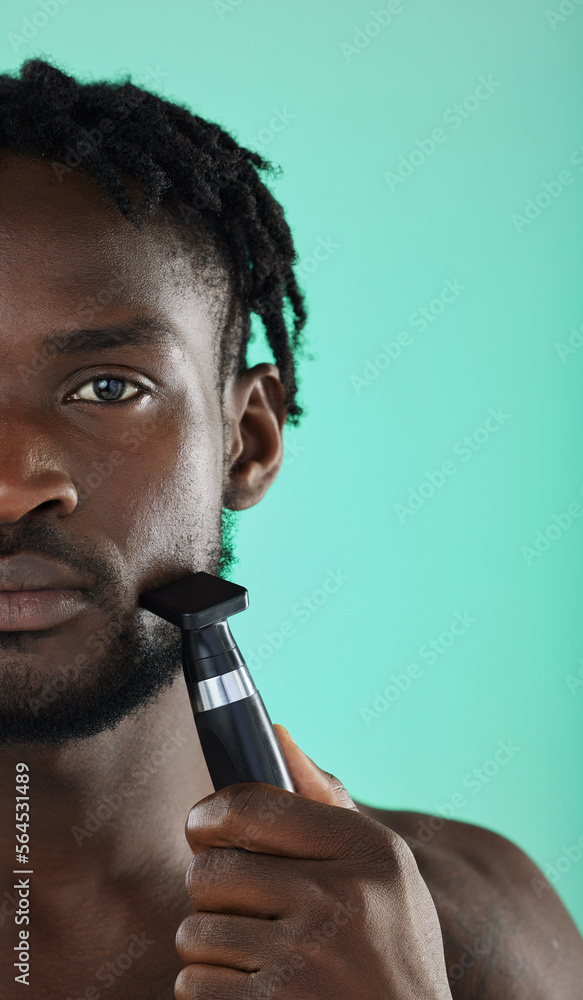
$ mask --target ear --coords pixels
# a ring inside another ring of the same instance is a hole
[[[228,392],[225,402],[227,419],[231,428],[231,450],[228,480],[225,484],[224,506],[234,510],[241,510],[255,505],[265,494],[279,472],[283,457],[282,433],[287,411],[284,401],[285,394],[276,365],[261,363],[238,374]]]

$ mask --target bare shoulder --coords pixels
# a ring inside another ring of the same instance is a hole
[[[524,852],[509,840],[489,830],[472,824],[419,813],[378,809],[356,802],[360,811],[396,832],[409,845],[434,901],[442,929],[447,970],[453,997],[458,1000],[572,1000],[581,995],[583,979],[583,940],[567,910],[540,870]]]

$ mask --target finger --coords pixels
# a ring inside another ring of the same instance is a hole
[[[249,973],[257,972],[270,964],[270,957],[276,949],[279,926],[277,921],[210,912],[199,912],[186,918],[179,927],[176,937],[176,951],[185,964],[207,964],[229,968]]]
[[[213,793],[197,802],[190,811],[186,826],[186,836],[194,854],[211,846],[225,847],[236,846],[254,852],[306,859],[340,859],[353,856],[362,837],[374,828],[381,828],[379,823],[355,810],[329,805],[265,783],[257,782],[231,785]]]
[[[308,861],[219,847],[211,847],[195,854],[187,871],[185,881],[188,894],[196,910],[201,911],[234,914],[271,921],[301,914],[308,906],[320,906],[323,894],[319,887],[322,880],[322,865],[317,861]]]
[[[176,1000],[226,1000],[248,1000],[251,995],[249,988],[249,974],[235,970],[209,965],[190,965],[181,970],[175,982],[174,991]]]
[[[343,784],[333,775],[319,768],[312,759],[305,754],[295,742],[285,727],[279,724],[275,723],[273,727],[287,763],[297,793],[323,803],[340,806],[358,811],[357,807]]]

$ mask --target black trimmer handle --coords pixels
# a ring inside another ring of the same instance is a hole
[[[195,711],[195,721],[208,770],[215,790],[240,782],[262,782],[291,791],[295,791],[281,748],[260,694],[256,689],[254,694],[244,699],[204,711]]]
[[[226,618],[248,607],[248,595],[245,588],[204,572],[197,572],[141,595],[139,605],[180,627],[182,632],[182,662],[187,687],[202,750],[215,791],[239,782],[263,782],[291,791],[295,791],[282,751],[264,704],[232,635]]]

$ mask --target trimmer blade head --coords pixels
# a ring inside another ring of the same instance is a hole
[[[205,572],[197,572],[140,595],[138,603],[142,607],[184,629],[199,629],[225,619],[246,609],[249,604],[248,593],[245,588],[224,579]]]

